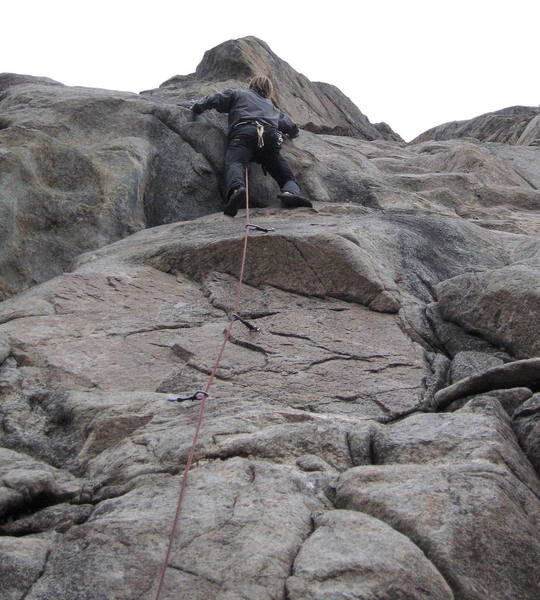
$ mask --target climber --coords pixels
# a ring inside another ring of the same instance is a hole
[[[264,170],[274,178],[280,187],[279,199],[286,208],[311,207],[312,203],[302,197],[300,188],[286,159],[282,156],[280,151],[284,133],[292,139],[298,136],[299,132],[298,126],[285,114],[278,109],[273,99],[273,84],[267,76],[257,75],[249,81],[249,89],[231,89],[204,97],[193,104],[191,108],[194,117],[210,108],[229,115],[228,120],[229,127],[228,146],[225,158],[226,184],[226,198],[223,213],[234,218],[239,208],[245,204],[246,192],[244,178],[244,171],[252,160],[261,164]]]

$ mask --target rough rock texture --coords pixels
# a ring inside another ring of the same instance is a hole
[[[163,219],[175,220],[179,216],[173,207],[181,202],[183,218],[192,218],[216,209],[219,204],[217,183],[207,179],[202,187],[198,173],[211,172],[208,162],[177,134],[161,121],[158,107],[134,94],[84,88],[67,87],[47,81],[0,76],[0,223],[0,257],[1,273],[0,292],[4,297],[32,284],[61,273],[80,252],[101,246]],[[159,198],[159,216],[155,208]]]
[[[455,322],[470,331],[482,335],[494,343],[505,347],[518,357],[540,355],[540,321],[533,316],[540,314],[540,273],[537,267],[532,268],[521,265],[513,265],[501,269],[485,271],[481,273],[469,273],[444,281],[437,286],[437,294],[442,315],[447,320]]]
[[[244,85],[254,70],[268,72],[275,81],[283,107],[305,128],[297,140],[287,143],[284,150],[306,194],[315,201],[353,203],[374,208],[419,209],[441,215],[459,216],[487,228],[522,234],[540,231],[537,208],[540,201],[540,147],[460,139],[404,145],[385,124],[373,125],[335,86],[311,83],[273,53],[264,42],[250,37],[227,42],[208,52],[194,74],[171,79],[160,88],[138,94],[65,86],[50,79],[10,74],[0,75],[0,297],[4,298],[65,271],[79,253],[108,244],[145,227],[194,218],[220,210],[223,179],[223,156],[226,143],[226,117],[210,111],[192,122],[185,101],[215,90]],[[251,172],[254,205],[277,206],[276,185],[256,167]]]
[[[376,599],[383,597],[392,598],[414,598],[453,599],[453,594],[445,581],[423,553],[407,538],[381,521],[359,512],[343,510],[334,510],[314,517],[315,531],[304,543],[294,563],[292,575],[287,581],[288,596],[291,600],[302,599],[324,600],[329,598]]]
[[[404,141],[385,124],[373,125],[347,97],[336,87],[327,83],[311,82],[303,75],[297,72],[287,63],[281,59],[260,39],[252,36],[240,39],[227,41],[206,52],[195,73],[185,76],[176,76],[166,81],[156,90],[149,90],[142,93],[145,97],[166,99],[176,103],[191,100],[201,95],[232,88],[244,87],[247,81],[254,75],[262,74],[271,78],[275,84],[275,94],[280,107],[303,129],[317,133],[353,136],[368,140],[383,139],[398,141]]]
[[[513,144],[517,125],[500,121],[498,142],[458,139],[403,145],[383,124],[374,126],[331,85],[309,83],[255,38],[244,38],[209,51],[194,75],[172,79],[159,89],[138,95],[68,87],[48,79],[16,75],[0,75],[1,276],[4,300],[0,305],[0,596],[1,600],[154,600],[200,401],[167,402],[205,388],[220,350],[237,289],[244,228],[243,210],[234,221],[219,214],[225,119],[210,113],[192,122],[183,101],[214,89],[243,84],[255,69],[274,74],[283,105],[305,126],[300,138],[284,149],[315,208],[290,211],[277,209],[274,184],[252,167],[252,222],[275,231],[250,233],[240,312],[259,332],[235,321],[213,384],[160,600],[284,600],[347,599],[536,600],[540,595],[537,569],[540,546],[539,360],[540,176],[538,146]],[[518,135],[534,135],[533,125]]]
[[[481,373],[466,377],[449,386],[439,390],[435,395],[434,402],[438,409],[444,408],[450,403],[460,398],[480,393],[507,388],[513,388],[521,386],[536,390],[540,385],[540,357],[518,361],[490,368]]]
[[[0,574],[2,585],[2,600],[20,600],[36,580],[41,576],[51,545],[51,540],[35,536],[15,537],[1,536],[0,541],[0,551],[2,558],[0,565]]]
[[[446,140],[458,138],[473,138],[487,142],[499,142],[513,144],[533,145],[538,146],[540,142],[540,130],[539,126],[540,108],[536,107],[514,106],[479,116],[470,120],[452,122],[437,126],[423,133],[415,139],[413,143],[423,142],[429,140]]]
[[[540,472],[540,394],[535,394],[515,410],[513,414],[513,426],[519,441],[527,456],[538,472]]]

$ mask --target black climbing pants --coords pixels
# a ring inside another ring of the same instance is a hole
[[[259,162],[263,167],[277,182],[282,192],[288,191],[294,194],[300,194],[300,188],[287,161],[281,154],[280,150],[281,142],[278,138],[278,131],[265,128],[264,137],[264,144],[263,148],[258,148],[258,137],[256,124],[246,123],[235,127],[229,136],[229,142],[225,157],[226,185],[227,199],[232,190],[240,186],[244,186],[244,172],[250,161]]]

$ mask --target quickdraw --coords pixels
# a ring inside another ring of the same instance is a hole
[[[248,223],[244,226],[246,230],[251,231],[258,231],[262,232],[267,233],[275,231],[275,229],[270,227],[271,228],[266,228],[256,225],[249,223]]]
[[[236,313],[232,313],[230,317],[234,320],[238,320],[244,325],[251,331],[260,332],[261,330],[259,327],[254,325]]]
[[[190,400],[201,400],[205,399],[210,396],[207,392],[201,391],[197,391],[192,395],[188,397],[184,397],[168,398],[167,401],[172,402],[178,402],[178,403]]]

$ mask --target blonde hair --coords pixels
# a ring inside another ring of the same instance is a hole
[[[271,100],[274,105],[278,110],[282,110],[280,106],[279,100],[273,85],[271,81],[267,76],[261,75],[253,76],[249,82],[249,89],[254,90],[262,96]]]
[[[263,75],[257,75],[253,76],[249,82],[249,89],[253,90],[260,94],[262,97],[273,99],[274,92],[273,85],[270,79]]]

